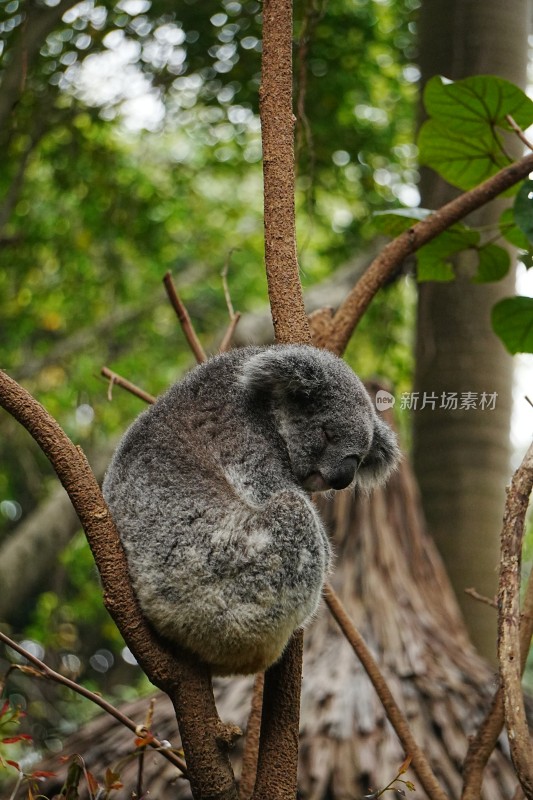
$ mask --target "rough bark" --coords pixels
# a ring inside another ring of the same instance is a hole
[[[499,555],[499,538],[505,486],[510,476],[509,428],[512,396],[512,361],[490,327],[490,311],[500,298],[514,294],[514,275],[500,282],[483,285],[471,283],[469,259],[467,255],[459,260],[457,281],[449,284],[426,283],[419,286],[415,391],[439,394],[446,392],[498,392],[495,411],[449,411],[429,408],[413,413],[414,463],[428,524],[442,554],[473,640],[483,654],[495,661],[496,621],[492,610],[464,595],[464,589],[471,586],[490,598],[496,593],[496,571]],[[436,73],[455,79],[475,74],[497,74],[523,86],[526,74],[530,6],[527,0],[516,0],[511,11],[498,0],[429,0],[422,5],[420,20],[420,61],[423,83]],[[435,176],[425,175],[422,186],[422,206],[436,209],[455,193]],[[469,221],[477,225],[495,224],[503,207],[497,202],[476,213]]]
[[[499,613],[498,636],[498,655],[505,713],[505,722],[513,761],[523,790],[529,800],[533,797],[533,748],[522,695],[522,652],[521,641],[522,627],[531,629],[530,619],[521,624],[520,613],[520,597],[522,550],[525,527],[525,519],[533,484],[533,445],[531,445],[521,465],[514,475],[508,492],[502,532],[498,605]]]
[[[303,303],[296,250],[294,192],[294,118],[292,106],[292,0],[266,0],[263,4],[263,40],[262,73],[260,92],[260,108],[263,154],[265,248],[265,259],[273,324],[277,343],[311,342],[310,333]]]

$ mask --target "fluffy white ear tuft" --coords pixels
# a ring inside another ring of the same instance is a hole
[[[370,450],[357,474],[357,484],[368,490],[384,483],[390,475],[398,466],[401,455],[396,436],[389,426],[378,417],[376,421],[372,443]]]

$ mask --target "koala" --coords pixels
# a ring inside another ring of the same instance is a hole
[[[341,490],[353,485],[369,488],[383,481],[398,462],[398,450],[394,433],[377,415],[362,382],[342,360],[324,350],[298,345],[276,345],[265,347],[245,347],[212,358],[188,373],[136,419],[121,440],[105,477],[103,491],[125,549],[133,585],[144,615],[160,635],[192,652],[211,667],[213,674],[244,674],[260,672],[278,660],[293,632],[314,615],[330,565],[331,552],[327,534],[309,495],[314,491]]]

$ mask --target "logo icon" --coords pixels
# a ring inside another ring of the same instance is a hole
[[[393,395],[388,392],[384,390],[379,390],[376,394],[375,402],[376,408],[380,411],[382,411],[393,407],[395,403],[395,399]]]

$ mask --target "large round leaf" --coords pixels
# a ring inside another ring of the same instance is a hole
[[[523,130],[533,123],[533,102],[523,91],[507,80],[493,76],[475,76],[453,82],[437,75],[427,83],[424,93],[424,105],[429,116],[436,120],[445,121],[448,130],[458,132],[463,136],[480,136],[492,126],[511,129],[506,118],[509,114]]]

